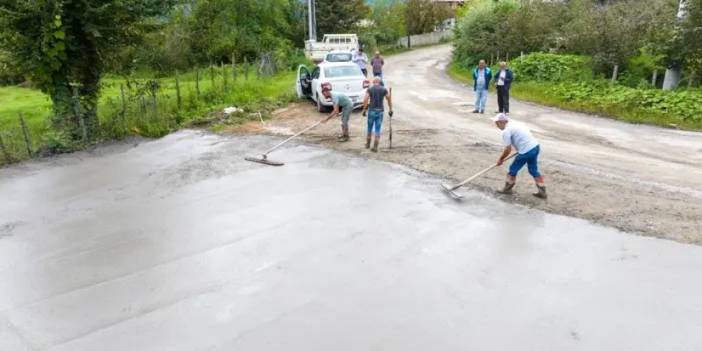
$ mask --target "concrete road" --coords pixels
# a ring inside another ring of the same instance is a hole
[[[0,350],[185,350],[539,350],[659,350],[694,351],[702,349],[702,247],[627,234],[575,219],[508,204],[479,192],[467,191],[464,203],[453,202],[438,190],[439,179],[396,165],[350,156],[314,146],[292,145],[273,155],[288,164],[278,168],[243,161],[243,157],[276,142],[270,137],[223,137],[185,130],[155,141],[117,145],[0,170]]]

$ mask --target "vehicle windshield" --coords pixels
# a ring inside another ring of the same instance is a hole
[[[331,62],[346,62],[351,61],[352,57],[351,53],[332,53],[327,55],[326,60],[326,61]]]
[[[359,67],[355,65],[351,65],[347,66],[328,67],[324,69],[325,77],[328,78],[349,77],[356,76],[362,76],[362,73]]]

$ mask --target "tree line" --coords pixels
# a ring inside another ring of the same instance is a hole
[[[678,66],[684,70],[686,81],[692,85],[702,71],[702,0],[683,0],[685,7],[685,16],[681,19],[677,18],[680,0],[568,0],[558,1],[476,0],[472,6],[464,8],[459,18],[456,30],[456,61],[470,66],[482,58],[513,58],[523,53],[538,52],[562,53],[585,55],[592,58],[593,74],[597,76],[610,77],[617,74],[623,83],[633,86],[650,82],[652,75],[658,73],[662,76],[667,67]]]
[[[299,0],[6,0],[0,4],[0,84],[14,84],[25,81],[46,93],[52,101],[51,125],[53,129],[64,132],[76,140],[91,139],[99,122],[97,112],[102,78],[109,73],[127,77],[145,72],[164,75],[201,66],[243,63],[251,63],[262,58],[271,65],[285,70],[303,60],[301,49],[306,38],[306,1]],[[429,30],[445,17],[429,0],[376,0],[370,6],[363,0],[317,0],[318,33],[357,32],[365,42],[373,46],[395,43],[400,36]]]

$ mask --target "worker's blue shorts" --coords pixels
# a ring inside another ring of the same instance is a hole
[[[517,155],[509,168],[508,174],[513,177],[516,177],[518,173],[525,164],[527,164],[529,174],[533,177],[536,178],[541,176],[538,169],[538,157],[540,150],[539,144],[526,153]]]
[[[383,119],[384,111],[380,110],[369,110],[368,113],[367,132],[369,136],[373,131],[376,136],[380,136],[382,123]]]

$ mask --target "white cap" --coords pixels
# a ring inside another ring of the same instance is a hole
[[[492,119],[494,122],[503,121],[509,121],[509,119],[507,115],[503,113],[499,113]]]

